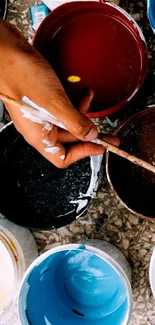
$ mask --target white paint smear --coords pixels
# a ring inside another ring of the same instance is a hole
[[[2,313],[6,306],[5,307],[5,302],[8,301],[11,296],[12,292],[13,294],[14,284],[14,280],[15,276],[14,273],[14,269],[10,254],[9,253],[7,249],[1,240],[0,241],[0,314]]]
[[[82,209],[86,208],[88,203],[88,200],[94,196],[96,186],[98,179],[98,173],[100,169],[101,165],[101,160],[102,162],[103,155],[99,155],[90,158],[91,170],[91,175],[90,184],[86,194],[82,193],[80,193],[78,198],[74,200],[71,200],[70,203],[74,204],[78,204],[76,212],[78,213],[82,211]],[[96,139],[92,141],[93,143],[100,144],[100,140],[98,139]]]
[[[55,144],[50,141],[46,139],[44,139],[43,138],[42,143],[47,145],[47,147],[53,147],[54,145]]]
[[[44,126],[43,130],[51,131],[53,127],[53,124],[52,124],[48,122],[44,122],[46,121],[43,122]]]
[[[50,122],[52,126],[52,124],[56,125],[61,128],[63,129],[67,129],[66,128],[63,123],[60,122],[55,116],[50,113],[44,108],[39,106],[28,98],[29,97],[24,96],[22,99],[22,102],[30,106],[36,110],[36,112],[31,112],[27,109],[22,107],[21,110],[24,114],[23,116],[28,119],[29,119],[34,122],[41,124],[43,124],[46,122]]]
[[[47,153],[55,154],[59,152],[60,150],[60,148],[58,147],[50,147],[52,148],[48,147],[44,149]]]
[[[54,116],[45,109],[44,108],[39,106],[28,98],[29,97],[23,96],[22,101],[24,103],[34,108],[41,113],[42,113],[42,117],[47,116],[51,117],[52,119],[57,120],[55,116]]]
[[[22,108],[20,109],[23,114],[23,117],[32,121],[33,122],[40,124],[44,124],[45,121],[42,119],[42,117],[36,115],[31,112],[29,112],[26,108]]]

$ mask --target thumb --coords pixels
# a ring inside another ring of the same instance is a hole
[[[63,119],[65,125],[69,132],[79,139],[85,141],[90,141],[96,139],[98,135],[98,132],[96,127],[90,119],[81,113],[75,110],[74,112],[74,109],[68,120]]]

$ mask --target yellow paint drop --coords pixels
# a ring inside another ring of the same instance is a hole
[[[76,76],[69,76],[68,79],[69,82],[75,83],[80,81],[82,79],[80,77]]]

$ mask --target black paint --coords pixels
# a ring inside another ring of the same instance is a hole
[[[79,316],[84,317],[84,314],[83,314],[78,311],[74,309],[72,311]]]
[[[31,228],[51,229],[54,227],[59,227],[69,223],[77,217],[76,209],[78,205],[70,203],[71,200],[75,200],[79,197],[80,193],[86,193],[90,183],[91,171],[90,162],[90,158],[87,158],[72,165],[65,169],[58,169],[43,157],[22,138],[14,128],[13,124],[0,134],[0,145],[2,139],[3,143],[0,152],[0,167],[3,172],[1,183],[2,194],[0,198],[0,212],[16,223]]]

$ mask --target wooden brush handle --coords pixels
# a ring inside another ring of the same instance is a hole
[[[117,155],[128,160],[133,163],[154,173],[155,173],[155,167],[152,165],[143,160],[128,153],[108,143],[99,139],[98,145],[99,143],[101,144],[105,147],[104,148]]]
[[[12,98],[1,93],[0,94],[0,100],[1,100],[5,103],[12,105],[17,108],[21,109],[23,108],[28,112],[36,116],[40,116],[40,112],[36,109],[31,106],[20,101],[18,101]],[[53,118],[47,112],[47,115],[45,115],[45,119],[46,121],[56,125],[61,128],[66,129],[65,126],[57,120]]]

